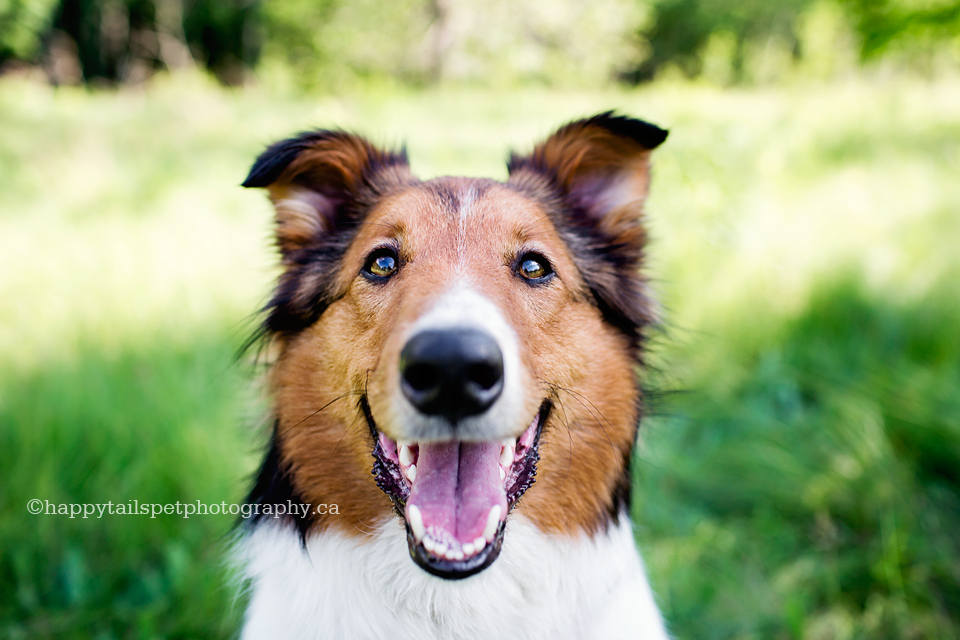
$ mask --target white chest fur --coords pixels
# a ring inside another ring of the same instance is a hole
[[[504,639],[665,640],[667,636],[636,550],[629,522],[624,517],[619,525],[591,539],[548,536],[517,514],[509,521],[501,555],[488,570],[461,581],[448,581],[429,575],[410,560],[402,524],[393,519],[367,538],[350,538],[331,532],[310,538],[305,550],[293,528],[262,524],[241,541],[240,554],[252,591],[242,640],[328,639],[347,640]]]

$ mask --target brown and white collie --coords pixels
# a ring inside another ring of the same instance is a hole
[[[647,122],[607,113],[565,125],[527,155],[511,155],[507,182],[450,176],[422,182],[410,173],[405,152],[384,151],[350,132],[319,130],[273,144],[259,156],[243,186],[266,188],[276,211],[276,237],[284,268],[266,313],[263,332],[276,348],[270,376],[275,418],[271,445],[248,500],[255,509],[241,533],[240,552],[251,591],[243,639],[602,639],[667,637],[634,543],[629,513],[632,459],[642,407],[638,377],[645,335],[655,315],[642,273],[646,234],[641,212],[648,192],[650,154],[668,134]]]

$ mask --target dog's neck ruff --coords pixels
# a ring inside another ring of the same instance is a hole
[[[396,519],[390,519],[366,538],[348,537],[330,530],[310,537],[304,547],[295,528],[266,521],[257,525],[240,541],[239,554],[252,595],[241,640],[362,640],[491,639],[666,640],[667,636],[636,549],[628,517],[591,537],[547,536],[519,514],[511,518],[500,559],[484,572],[462,581],[449,581],[429,575],[409,560],[404,529]]]

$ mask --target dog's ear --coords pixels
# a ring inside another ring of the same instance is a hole
[[[258,157],[242,186],[267,188],[276,211],[278,245],[285,262],[299,249],[309,247],[346,225],[355,224],[374,201],[394,188],[412,181],[405,151],[393,152],[380,150],[361,137],[340,131],[318,130],[272,144]]]
[[[508,183],[541,201],[561,232],[571,236],[571,245],[585,279],[609,321],[635,337],[653,317],[652,303],[647,299],[639,272],[646,238],[642,215],[650,181],[649,164],[650,152],[665,140],[668,132],[646,122],[608,112],[565,125],[539,145],[527,156],[511,155],[508,165],[510,177]]]
[[[596,116],[567,124],[534,149],[533,153],[525,157],[511,155],[508,165],[511,183],[520,187],[526,182],[547,179],[564,201],[576,225],[586,227],[597,227],[608,239],[630,242],[635,234],[629,231],[641,225],[640,216],[649,185],[649,156],[651,151],[665,140],[668,132],[649,123],[607,112]]]

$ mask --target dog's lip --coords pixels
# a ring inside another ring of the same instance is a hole
[[[373,454],[375,461],[373,471],[378,485],[391,499],[406,529],[409,551],[413,560],[427,572],[448,579],[466,578],[490,566],[499,555],[503,540],[507,516],[522,495],[534,483],[540,436],[551,407],[549,400],[545,399],[529,425],[519,437],[497,442],[501,455],[502,481],[501,495],[506,497],[506,510],[494,505],[486,516],[482,534],[478,533],[475,540],[463,541],[431,526],[428,534],[418,508],[407,504],[413,485],[410,476],[411,466],[415,475],[416,454],[420,445],[416,443],[398,443],[379,431],[364,398],[361,404],[375,442]],[[468,446],[489,447],[492,443],[461,443]],[[513,456],[508,466],[506,452],[508,445]]]

